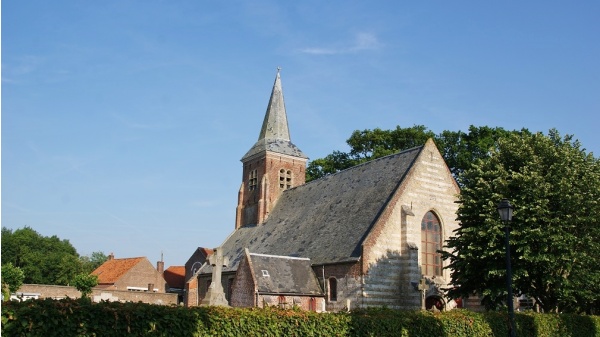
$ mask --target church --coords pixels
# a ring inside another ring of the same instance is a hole
[[[234,307],[295,306],[314,311],[337,311],[368,307],[384,307],[402,309],[434,308],[446,311],[463,304],[445,298],[443,290],[451,279],[438,252],[445,241],[459,225],[456,220],[457,198],[460,190],[432,139],[423,145],[365,163],[306,183],[305,172],[308,157],[291,141],[280,75],[278,70],[258,139],[242,158],[242,179],[238,195],[235,228],[218,249],[225,259],[219,279],[228,305]],[[199,305],[211,289],[213,265],[205,263],[194,273],[191,291],[197,292],[197,301],[188,301],[188,305]]]

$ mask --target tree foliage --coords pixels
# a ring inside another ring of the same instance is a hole
[[[87,256],[82,256],[80,257],[80,261],[83,267],[83,272],[88,274],[92,272],[101,265],[108,259],[107,255],[102,252],[94,252]]]
[[[81,274],[76,275],[72,281],[72,285],[82,293],[82,297],[86,298],[92,293],[92,289],[98,284],[98,277],[97,275],[81,273]]]
[[[499,218],[495,205],[503,198],[508,198],[515,207],[510,236],[513,277],[513,286],[516,295],[524,294],[534,299],[546,312],[555,311],[590,312],[600,304],[600,207],[600,163],[591,153],[587,154],[579,142],[568,135],[562,138],[556,130],[551,130],[548,135],[537,133],[510,134],[498,141],[497,148],[491,148],[490,156],[483,156],[459,176],[459,182],[462,187],[459,202],[458,220],[462,225],[447,242],[448,251],[442,254],[449,263],[453,288],[448,292],[451,297],[467,297],[475,293],[481,295],[487,307],[496,308],[506,300],[506,271],[504,237],[504,225]]]
[[[425,144],[429,138],[433,138],[438,148],[455,177],[467,168],[477,159],[489,156],[491,148],[495,148],[499,139],[513,133],[518,134],[531,134],[525,129],[518,131],[508,131],[501,128],[480,127],[470,126],[467,133],[460,131],[444,131],[437,135],[422,125],[417,125],[407,128],[397,127],[391,130],[383,130],[378,128],[371,130],[354,131],[347,142],[350,148],[349,152],[335,151],[323,158],[315,159],[308,164],[306,172],[306,182],[340,171],[367,161]]]
[[[61,240],[56,236],[46,237],[41,235],[30,227],[14,230],[3,227],[1,241],[1,255],[2,265],[10,263],[23,271],[24,277],[23,283],[68,285],[77,274],[84,272],[89,273],[107,259],[103,253],[92,253],[93,258],[81,257],[68,240]]]
[[[20,288],[23,283],[24,277],[23,271],[19,268],[12,265],[12,263],[8,263],[3,265],[2,264],[0,275],[1,273],[1,280],[2,294],[7,301],[10,297],[10,294],[16,292]]]

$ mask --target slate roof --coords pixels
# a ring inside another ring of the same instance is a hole
[[[100,266],[91,273],[98,276],[98,284],[113,284],[117,281],[132,268],[140,262],[147,258],[144,257],[137,257],[133,258],[128,258],[110,259],[106,261]]]
[[[234,231],[222,245],[224,255],[228,256],[230,263],[223,271],[235,271],[246,248],[255,253],[309,258],[314,265],[356,261],[360,256],[362,242],[397,189],[424,146],[420,146],[371,161],[288,190],[284,191],[264,224],[244,226]],[[202,272],[210,272],[209,267]]]
[[[322,291],[314,273],[309,259],[303,258],[267,255],[250,253],[249,256],[251,263],[252,271],[255,276],[257,289],[259,293],[266,294],[272,293],[283,294],[314,295],[322,295]]]
[[[298,147],[291,142],[281,82],[279,70],[278,70],[260,133],[257,141],[243,157],[242,161],[255,155],[265,151],[269,151],[302,158],[308,158]]]

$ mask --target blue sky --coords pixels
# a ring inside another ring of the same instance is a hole
[[[219,1],[2,1],[2,207],[2,226],[14,229],[29,226],[44,235],[68,239],[83,256],[99,250],[120,257],[146,256],[156,262],[163,252],[166,265],[183,265],[198,246],[217,247],[234,228],[237,194],[242,178],[241,156],[256,142],[278,66],[282,67],[281,75],[292,141],[313,160],[337,150],[348,150],[345,141],[354,130],[424,125],[434,132],[466,130],[471,125],[546,132],[555,127],[562,134],[573,134],[589,152],[600,153],[600,2],[594,1]]]

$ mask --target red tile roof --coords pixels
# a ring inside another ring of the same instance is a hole
[[[98,284],[113,284],[132,268],[136,265],[141,261],[145,259],[145,257],[138,257],[132,258],[110,259],[103,263],[103,264],[91,273],[98,276]]]
[[[166,270],[164,271],[163,276],[169,287],[183,289],[185,285],[185,266],[171,266]]]

